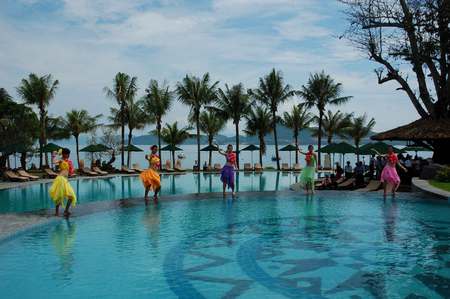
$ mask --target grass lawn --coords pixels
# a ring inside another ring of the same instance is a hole
[[[433,186],[440,189],[450,192],[450,182],[441,182],[434,180],[430,180],[429,183]]]

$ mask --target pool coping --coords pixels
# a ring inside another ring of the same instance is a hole
[[[439,198],[442,199],[450,201],[450,192],[443,190],[433,186],[426,180],[421,179],[417,178],[413,178],[412,181],[412,186],[416,189]]]

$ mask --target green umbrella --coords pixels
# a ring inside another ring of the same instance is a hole
[[[128,147],[128,145],[124,147],[124,151],[136,152],[140,152],[144,151],[140,148],[132,144],[130,145]]]
[[[105,152],[110,150],[112,149],[102,144],[91,144],[93,145],[89,145],[80,150],[80,152],[87,152],[92,153],[101,152]]]
[[[253,164],[253,151],[256,151],[260,149],[258,146],[252,144],[240,150],[241,151],[249,151],[251,152],[251,156],[252,166]]]
[[[213,145],[209,145],[201,149],[201,151],[217,151],[220,149],[217,146]]]
[[[359,148],[359,154],[364,155],[369,155],[376,154],[377,152],[381,154],[387,154],[388,147],[390,146],[389,144],[382,142],[378,142],[374,143],[369,143]],[[402,153],[405,151],[400,149],[393,147],[394,152],[397,153]]]
[[[174,145],[167,145],[163,147],[162,146],[161,151],[180,151],[184,150]]]
[[[291,154],[293,151],[297,151],[298,149],[298,147],[294,145],[290,144],[285,146],[278,150],[281,151],[288,151],[289,153],[290,161],[289,159],[290,163],[290,167],[291,165]]]
[[[62,147],[53,143],[49,143],[45,145],[42,150],[43,150],[44,153],[48,153],[60,150]]]
[[[345,142],[340,142],[342,143],[333,143],[329,144],[321,149],[320,152],[323,153],[336,153],[341,154],[354,153],[356,152],[356,148],[353,146]]]

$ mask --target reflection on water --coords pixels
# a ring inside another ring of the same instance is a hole
[[[114,200],[126,198],[142,197],[144,193],[141,181],[138,176],[117,176],[101,179],[80,179],[70,180],[70,183],[76,191],[78,203],[82,204],[84,203],[103,200]],[[32,211],[53,208],[53,204],[48,195],[48,190],[51,184],[36,184],[21,188],[17,188],[0,190],[0,213],[9,212],[15,212]],[[162,174],[161,179],[162,188],[161,195],[166,195],[196,193],[222,192],[222,184],[219,173],[208,174],[204,173],[188,173],[184,174]],[[283,173],[278,172],[248,173],[243,172],[236,174],[236,190],[241,192],[250,191],[265,191],[284,190],[288,189],[290,185],[298,181],[298,173],[285,172]]]
[[[396,238],[395,234],[396,226],[396,221],[398,212],[397,209],[398,209],[396,200],[394,199],[387,201],[385,198],[383,202],[384,204],[382,208],[382,213],[384,221],[384,229],[386,240],[390,242],[394,242]]]
[[[142,216],[142,221],[148,233],[150,244],[153,249],[158,249],[160,233],[160,210],[161,208],[159,204],[157,205],[146,206],[144,212]]]
[[[59,281],[70,282],[73,272],[73,265],[75,261],[74,259],[73,248],[76,236],[76,224],[67,220],[58,223],[51,233],[51,242],[55,251],[55,252],[59,259],[60,266],[58,270],[54,273],[55,279]]]

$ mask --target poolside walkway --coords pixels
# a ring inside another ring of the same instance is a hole
[[[413,178],[412,183],[413,187],[420,190],[425,192],[436,196],[450,201],[450,192],[437,188],[431,185],[427,180],[423,180],[418,178]]]

